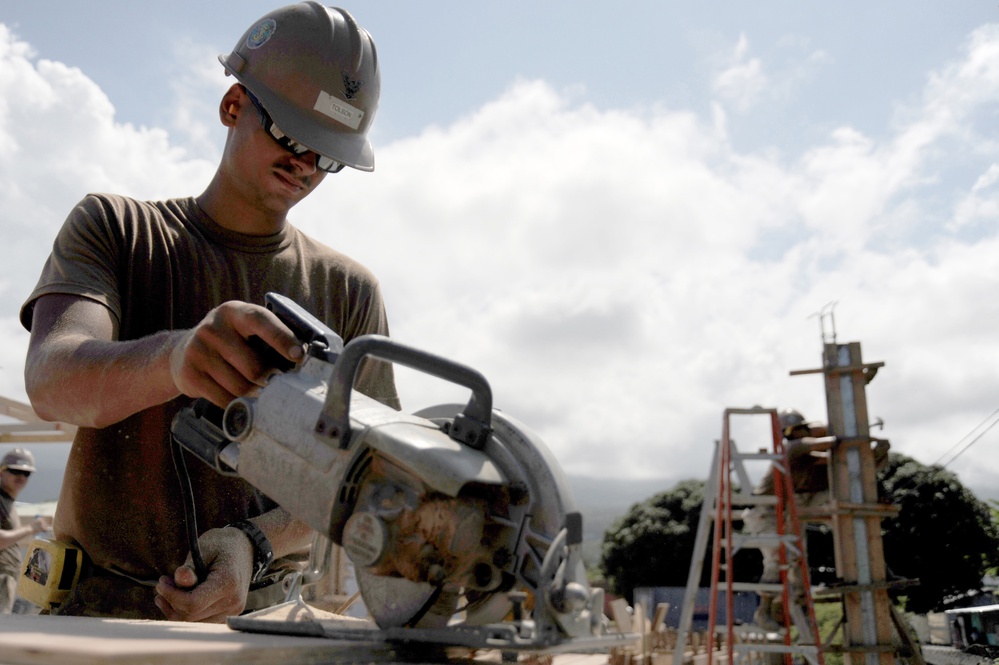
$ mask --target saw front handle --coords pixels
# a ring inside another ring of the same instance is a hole
[[[361,361],[369,356],[399,364],[468,388],[472,391],[469,401],[462,412],[455,417],[447,433],[451,439],[479,450],[484,447],[491,432],[492,394],[487,380],[481,373],[469,367],[425,351],[401,344],[381,335],[365,335],[353,339],[344,348],[334,365],[324,405],[316,424],[316,433],[339,441],[340,448],[346,448],[350,441],[350,394]]]

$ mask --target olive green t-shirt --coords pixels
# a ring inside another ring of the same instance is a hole
[[[91,299],[106,306],[118,323],[119,340],[134,340],[160,331],[193,328],[213,307],[232,299],[263,305],[266,292],[276,292],[290,298],[338,333],[345,343],[362,334],[388,334],[388,325],[377,280],[364,266],[301,233],[289,224],[275,236],[249,236],[228,231],[213,222],[191,197],[148,203],[115,195],[88,195],[72,210],[58,235],[37,285],[20,311],[21,323],[30,330],[34,302],[47,294],[69,294]],[[188,554],[183,505],[170,451],[170,422],[189,399],[183,397],[145,410],[105,428],[79,428],[67,464],[55,521],[56,537],[80,544],[97,564],[148,580],[173,572]],[[262,512],[271,506],[265,497],[240,478],[224,477],[194,459],[188,464],[196,502],[199,532]],[[360,371],[355,388],[386,404],[399,408],[390,363],[370,362]]]

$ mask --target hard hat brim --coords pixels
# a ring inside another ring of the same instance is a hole
[[[228,60],[229,56],[225,54],[219,54],[218,59],[225,69],[256,96],[270,115],[277,126],[290,138],[306,146],[312,151],[358,170],[369,172],[374,171],[374,158],[373,149],[366,136],[347,131],[340,132],[334,128],[335,120],[331,120],[329,124],[319,124],[298,107],[271,91],[269,87],[251,75],[237,70]]]

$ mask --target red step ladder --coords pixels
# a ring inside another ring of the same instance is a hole
[[[717,441],[699,523],[674,655],[674,665],[682,665],[688,636],[691,628],[696,595],[707,550],[709,533],[712,538],[710,601],[707,626],[709,635],[724,634],[728,663],[748,662],[752,655],[766,652],[784,654],[785,665],[791,665],[797,655],[813,665],[825,665],[811,591],[808,566],[791,478],[788,472],[788,459],[776,409],[754,408],[727,408],[724,413],[722,439]],[[735,627],[734,594],[738,591],[780,594],[783,604],[782,642],[772,641],[762,628],[750,626]],[[775,584],[735,582],[734,555],[739,549],[778,547],[780,566],[780,582]],[[773,452],[762,449],[752,453],[739,452],[731,435],[731,420],[734,415],[770,416]],[[775,533],[747,534],[732,526],[741,520],[741,507],[773,505],[776,525]],[[752,484],[746,469],[746,462],[764,462],[773,467],[774,495],[752,495]],[[797,566],[803,589],[792,588],[790,568]],[[723,617],[719,617],[718,599],[722,592],[725,598]],[[706,665],[713,665],[714,649],[708,648]],[[796,600],[799,594],[805,599],[801,606]],[[792,626],[797,629],[796,639],[792,639]]]

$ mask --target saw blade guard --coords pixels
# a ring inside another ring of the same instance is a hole
[[[506,593],[496,593],[470,602],[464,613],[464,622],[472,624],[492,623],[511,615],[530,614],[528,621],[538,640],[544,643],[553,643],[565,638],[578,638],[602,635],[606,630],[606,620],[603,614],[603,590],[591,588],[587,579],[581,550],[582,536],[582,517],[561,467],[547,446],[538,435],[518,420],[496,409],[492,415],[492,435],[482,450],[502,471],[509,481],[512,492],[507,515],[491,515],[494,521],[517,521],[517,539],[511,544],[512,562],[508,568],[517,581]],[[433,406],[415,414],[444,426],[460,412],[460,404]],[[524,590],[530,594],[528,599],[520,598]],[[524,607],[524,599],[533,607]]]

